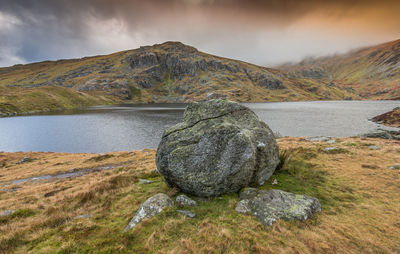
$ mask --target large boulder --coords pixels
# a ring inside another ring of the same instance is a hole
[[[321,211],[321,206],[317,198],[304,195],[299,195],[274,189],[272,190],[259,190],[252,188],[246,188],[240,195],[240,200],[235,209],[238,212],[244,214],[251,214],[258,218],[265,226],[270,226],[279,219],[288,220],[296,220],[303,221],[312,217],[314,213]]]
[[[184,192],[197,196],[207,197],[236,192],[248,185],[262,185],[273,173],[279,161],[277,143],[271,130],[265,123],[259,120],[255,113],[243,105],[230,101],[218,99],[204,102],[194,102],[189,104],[185,111],[183,122],[176,125],[166,130],[158,147],[156,159],[157,168],[170,186],[176,187]]]

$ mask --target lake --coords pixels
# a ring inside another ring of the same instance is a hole
[[[182,118],[185,105],[181,104],[154,104],[148,105],[101,106],[88,108],[83,110],[68,111],[42,115],[0,118],[0,151],[12,152],[19,151],[50,151],[55,152],[94,153],[151,148],[156,148],[165,129],[179,122]],[[265,121],[274,132],[278,132],[284,136],[325,136],[342,137],[353,136],[386,127],[370,122],[368,119],[391,110],[395,107],[400,106],[400,101],[318,101],[316,102],[288,102],[266,103],[246,103],[245,105],[254,110],[261,120]]]

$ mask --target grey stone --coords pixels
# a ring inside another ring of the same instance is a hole
[[[173,200],[169,198],[166,194],[162,193],[160,193],[153,196],[148,199],[142,204],[140,206],[134,216],[124,230],[124,232],[128,231],[128,230],[132,229],[142,221],[143,219],[152,217],[162,212],[165,208],[170,207],[172,207],[174,204]]]
[[[251,214],[258,218],[264,225],[269,226],[275,223],[278,219],[289,220],[296,220],[303,221],[312,217],[314,213],[322,211],[318,199],[304,195],[299,195],[279,190],[259,190],[257,195],[244,199],[240,195],[240,200],[235,209],[238,212],[244,214]]]
[[[380,150],[380,147],[375,145],[371,145],[367,147],[370,149],[373,150]]]
[[[258,189],[249,187],[248,188],[244,188],[240,193],[239,196],[241,200],[245,199],[249,199],[253,198],[258,195]]]
[[[326,147],[328,148],[324,148],[324,151],[335,151],[340,149],[336,147]]]
[[[307,141],[316,142],[327,142],[331,140],[331,138],[329,137],[322,136],[319,136],[315,137],[310,137],[306,138]]]
[[[90,219],[91,215],[89,214],[82,214],[84,215],[79,215],[74,217],[74,219]]]
[[[332,139],[327,141],[326,142],[326,143],[331,144],[335,144],[336,142],[336,140]]]
[[[216,196],[226,193],[234,193],[251,184],[262,185],[271,176],[279,162],[278,153],[278,147],[273,133],[265,123],[259,120],[255,113],[248,108],[240,104],[225,100],[218,99],[209,101],[189,104],[185,111],[183,121],[165,131],[158,147],[156,159],[157,168],[169,185],[178,188],[184,192],[192,195],[205,197]]]
[[[17,164],[22,164],[28,162],[32,162],[30,161],[34,160],[28,157],[24,157],[19,161],[18,160]]]
[[[235,208],[236,212],[244,214],[248,214],[251,213],[251,208],[250,210],[249,203],[250,201],[248,199],[244,199],[244,200],[239,201]]]
[[[196,214],[188,210],[177,210],[175,211],[185,216],[192,218],[196,217]]]
[[[195,200],[191,199],[185,195],[183,194],[176,197],[176,202],[178,205],[179,206],[197,206],[197,202]]]
[[[1,214],[0,212],[0,217],[3,216],[9,216],[13,214],[14,212],[14,210],[7,210],[3,211]]]
[[[372,132],[365,134],[361,135],[362,137],[375,138],[389,139],[393,139],[393,138],[392,134],[388,131],[382,130],[378,130],[380,131]]]
[[[144,179],[139,179],[139,184],[149,184],[154,182],[155,181]]]
[[[394,165],[387,167],[390,169],[395,170],[399,170],[400,168],[400,164],[396,165]]]

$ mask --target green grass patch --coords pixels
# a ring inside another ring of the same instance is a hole
[[[142,94],[141,89],[138,88],[133,85],[129,85],[129,87],[131,94],[132,97],[141,97]]]
[[[36,214],[37,213],[33,210],[28,208],[24,209],[20,209],[13,212],[10,216],[10,218],[24,218],[32,216]]]

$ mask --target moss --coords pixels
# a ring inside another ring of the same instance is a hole
[[[308,195],[318,198],[322,206],[329,209],[333,209],[342,201],[350,201],[352,202],[359,199],[350,194],[337,191],[338,186],[344,186],[341,188],[346,188],[351,192],[351,187],[347,186],[338,179],[332,179],[327,172],[317,167],[303,158],[298,156],[292,159],[285,167],[280,170],[275,172],[271,178],[277,180],[278,184],[273,186],[270,182],[265,184],[262,188],[267,189],[277,188],[289,192]]]
[[[129,84],[129,87],[132,97],[140,97],[142,96],[142,92],[141,89],[140,89],[135,86],[131,84],[130,86]]]
[[[15,211],[9,216],[12,218],[24,218],[32,216],[36,214],[36,212],[34,210],[30,209],[20,209]]]

